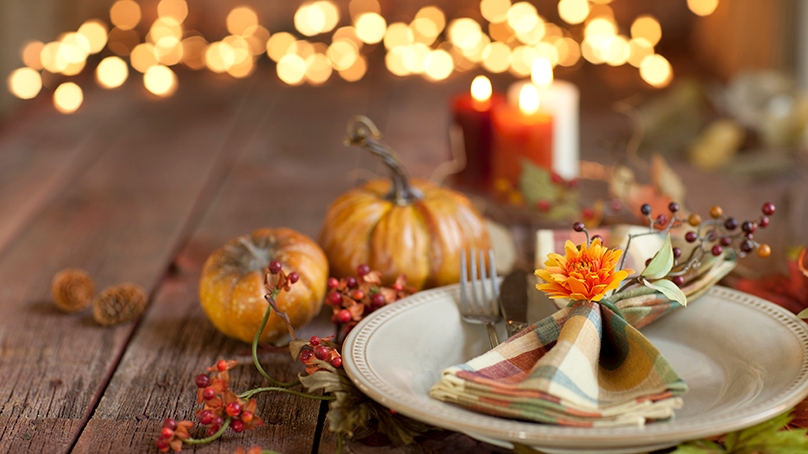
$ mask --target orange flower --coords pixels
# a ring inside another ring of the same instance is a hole
[[[535,275],[547,282],[546,284],[537,284],[537,289],[544,291],[551,298],[568,298],[574,301],[584,300],[589,301],[600,301],[607,292],[617,288],[621,281],[635,271],[631,270],[615,271],[622,252],[621,250],[611,250],[601,245],[601,238],[595,238],[588,247],[584,243],[578,248],[575,244],[568,240],[565,245],[565,257],[555,253],[548,254],[548,259],[545,263],[545,269],[535,271]]]

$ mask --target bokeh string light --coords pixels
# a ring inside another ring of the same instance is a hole
[[[250,77],[264,54],[276,64],[276,73],[282,83],[322,85],[335,75],[350,83],[360,80],[368,73],[368,54],[381,47],[387,70],[399,77],[418,75],[432,81],[441,81],[460,73],[480,68],[491,73],[509,73],[520,79],[549,73],[557,66],[576,67],[583,60],[596,65],[622,66],[628,64],[638,68],[641,79],[654,88],[666,87],[673,79],[673,70],[668,60],[654,50],[663,36],[660,22],[649,14],[636,17],[631,24],[618,24],[608,0],[558,0],[557,8],[561,23],[548,22],[529,1],[481,0],[478,4],[482,22],[470,17],[448,18],[438,6],[422,6],[412,18],[388,23],[377,0],[350,0],[344,17],[334,0],[303,1],[293,16],[294,31],[270,31],[261,25],[258,13],[248,6],[236,6],[222,19],[228,34],[216,41],[184,26],[190,12],[187,0],[159,0],[155,11],[147,11],[135,0],[116,0],[109,9],[109,22],[99,19],[87,20],[75,31],[64,33],[52,42],[30,41],[21,46],[21,59],[24,66],[11,72],[6,80],[9,91],[20,99],[32,99],[42,92],[44,71],[57,87],[53,94],[53,103],[61,113],[74,113],[84,101],[80,86],[66,80],[84,71],[91,61],[97,84],[106,89],[121,87],[129,78],[130,67],[141,74],[144,88],[157,97],[169,97],[178,90],[179,80],[173,67],[180,64],[192,70],[206,70],[236,78]],[[700,17],[713,13],[720,0],[686,0],[689,10]],[[98,60],[91,56],[102,53]]]

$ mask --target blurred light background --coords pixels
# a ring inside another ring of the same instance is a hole
[[[6,0],[0,3],[0,74],[6,75],[7,89],[0,91],[0,113],[47,90],[58,110],[69,114],[81,105],[82,91],[73,78],[89,73],[102,88],[115,88],[136,76],[147,90],[160,98],[172,95],[181,81],[178,71],[205,70],[238,78],[251,77],[257,65],[275,65],[276,76],[286,84],[322,84],[335,76],[352,83],[383,71],[402,77],[417,75],[437,83],[463,72],[511,73],[515,79],[529,77],[535,60],[547,61],[560,70],[574,71],[585,65],[633,66],[646,84],[662,89],[676,76],[678,65],[687,65],[689,72],[725,81],[743,69],[773,69],[796,76],[805,88],[808,82],[808,26],[808,2],[797,0],[476,0],[322,0],[318,1],[198,0]]]

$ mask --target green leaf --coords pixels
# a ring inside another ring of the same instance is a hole
[[[556,199],[555,189],[551,179],[550,172],[534,164],[526,158],[521,161],[522,170],[519,181],[519,188],[526,202],[532,206],[540,200],[545,200],[552,201]]]
[[[671,300],[676,301],[681,305],[686,307],[687,303],[687,297],[678,286],[669,280],[662,279],[651,283],[646,280],[642,280],[644,285],[652,289],[659,291]]]
[[[725,449],[717,443],[707,440],[698,440],[680,444],[671,454],[724,454],[728,452]]]
[[[803,310],[797,314],[797,317],[803,319],[808,319],[808,309],[805,309]]]
[[[541,200],[547,201],[550,205],[550,210],[540,214],[544,218],[554,221],[559,221],[575,219],[580,215],[579,198],[578,191],[552,182],[552,175],[550,171],[538,166],[529,160],[523,158],[521,162],[522,170],[519,181],[519,189],[527,205],[533,207]]]
[[[673,252],[671,242],[670,235],[669,233],[660,249],[649,264],[641,274],[641,276],[650,279],[660,279],[664,277],[669,273],[673,266],[674,262]]]
[[[736,450],[749,445],[755,445],[770,438],[782,428],[790,422],[792,418],[789,411],[776,417],[764,422],[738,432],[737,438],[733,437],[728,437],[728,441],[731,440],[735,443],[731,445],[727,442],[727,448]]]

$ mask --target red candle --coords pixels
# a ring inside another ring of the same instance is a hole
[[[492,113],[494,136],[492,167],[492,176],[494,181],[501,179],[509,182],[513,187],[518,187],[522,169],[522,162],[525,160],[551,171],[553,162],[553,120],[551,115],[538,109],[538,93],[534,85],[526,85],[521,95],[519,108],[512,107],[507,105],[501,105],[494,109]]]
[[[487,187],[491,180],[491,150],[493,140],[492,136],[491,113],[494,108],[505,103],[504,96],[497,94],[493,94],[490,81],[484,76],[477,76],[472,83],[471,93],[458,96],[453,100],[453,119],[462,134],[463,143],[466,159],[465,167],[455,175],[455,181],[458,185],[472,188]]]

